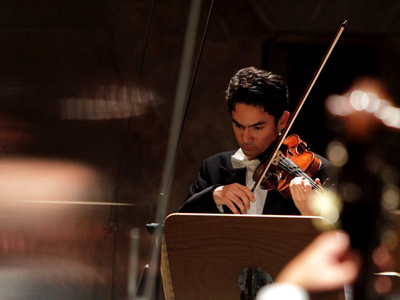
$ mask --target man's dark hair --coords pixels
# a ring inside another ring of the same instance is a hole
[[[235,109],[235,105],[238,103],[262,107],[268,113],[275,117],[275,122],[277,122],[285,110],[289,110],[288,89],[286,84],[280,76],[267,71],[257,69],[253,67],[249,67],[239,70],[231,79],[226,94],[226,100],[230,114]]]

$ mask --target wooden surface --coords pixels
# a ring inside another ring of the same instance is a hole
[[[163,250],[163,256],[168,255],[166,265],[164,259],[163,272],[164,286],[168,292],[168,300],[231,300],[240,299],[240,290],[238,284],[238,276],[244,268],[251,267],[253,271],[259,266],[270,274],[274,279],[283,266],[315,238],[319,233],[312,224],[313,220],[322,220],[316,217],[228,215],[212,214],[171,214],[166,219],[164,225],[165,246]]]

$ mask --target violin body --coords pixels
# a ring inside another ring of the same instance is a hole
[[[263,189],[272,190],[276,190],[282,194],[286,199],[291,197],[289,186],[290,186],[290,181],[295,177],[304,177],[309,180],[313,188],[319,186],[312,180],[314,179],[321,166],[321,161],[316,155],[307,148],[307,144],[297,135],[294,134],[287,137],[283,142],[279,150],[273,159],[270,168],[262,180],[260,186]],[[265,162],[261,162],[255,171],[253,178],[256,181],[260,180],[265,166]]]

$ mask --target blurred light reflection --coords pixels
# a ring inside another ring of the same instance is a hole
[[[333,141],[328,145],[327,150],[327,157],[335,167],[340,167],[346,164],[348,159],[348,155],[346,147],[341,143],[337,141]]]
[[[382,198],[382,204],[385,209],[390,210],[394,210],[398,208],[400,202],[399,189],[396,185],[392,184],[386,184],[383,191]]]
[[[384,86],[377,80],[366,78],[361,78],[350,88],[348,92],[342,95],[330,95],[326,100],[326,108],[331,114],[342,117],[349,117],[356,114],[358,112],[365,112],[374,116],[386,126],[400,129],[400,108],[394,107],[390,100],[388,100],[389,96],[384,90]]]
[[[356,90],[357,91],[353,91],[350,96],[350,103],[355,110],[360,111],[366,109],[369,103],[369,98],[367,94],[362,91]]]
[[[59,100],[61,114],[61,118],[67,120],[102,120],[128,118],[132,116],[139,116],[143,114],[152,107],[162,102],[162,99],[158,97],[152,91],[148,91],[125,86],[97,86],[93,92],[83,92],[83,96]]]
[[[310,200],[310,205],[312,210],[316,216],[320,216],[324,218],[324,222],[319,219],[313,220],[314,226],[320,230],[325,230],[330,229],[332,224],[336,226],[338,225],[340,214],[342,210],[342,204],[339,198],[334,192],[329,192],[325,194],[319,194],[315,193]]]

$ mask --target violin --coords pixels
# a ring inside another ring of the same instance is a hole
[[[284,197],[290,197],[290,192],[288,188],[291,180],[294,177],[302,176],[308,179],[315,190],[320,189],[320,185],[316,184],[311,178],[319,169],[321,162],[319,162],[319,167],[312,166],[316,156],[311,152],[307,151],[307,146],[297,135],[286,137],[293,123],[324,66],[347,24],[345,20],[340,26],[333,40],[315,73],[310,83],[289,120],[287,125],[282,132],[270,155],[260,163],[255,172],[253,178],[255,183],[251,190],[254,193],[257,188],[261,186],[265,189],[277,189]],[[297,161],[301,166],[296,165]],[[318,162],[315,162],[316,166],[318,166]],[[303,160],[307,161],[304,164]]]
[[[307,144],[296,134],[292,134],[284,140],[279,150],[273,159],[270,167],[266,175],[261,180],[262,174],[265,165],[265,161],[262,161],[256,169],[253,175],[253,180],[256,182],[261,179],[260,188],[270,190],[276,190],[282,194],[284,198],[290,198],[291,194],[289,189],[290,181],[295,177],[303,177],[308,179],[313,189],[320,194],[327,193],[323,188],[312,179],[315,177],[321,166],[321,160],[312,152],[307,148]]]

